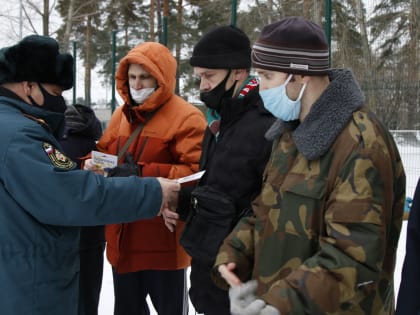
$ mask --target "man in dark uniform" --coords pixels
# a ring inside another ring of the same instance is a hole
[[[95,173],[76,169],[76,164],[63,154],[58,140],[62,130],[66,105],[61,93],[73,86],[73,59],[71,55],[59,53],[58,44],[54,39],[45,36],[31,35],[23,39],[15,45],[0,50],[0,218],[0,308],[3,315],[19,314],[46,315],[74,315],[78,313],[79,267],[79,244],[80,226],[99,225],[137,220],[156,216],[161,208],[177,203],[178,184],[165,179],[129,177],[125,178],[106,178]],[[121,203],[125,208],[115,211]]]

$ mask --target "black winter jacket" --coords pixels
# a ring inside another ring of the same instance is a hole
[[[265,133],[273,123],[275,119],[264,107],[257,87],[243,98],[232,98],[224,99],[221,113],[220,131],[217,142],[209,128],[206,129],[202,147],[202,153],[200,161],[200,170],[207,170],[198,185],[208,185],[228,194],[234,199],[238,213],[247,208],[251,208],[251,202],[258,194],[261,188],[263,172],[271,151],[271,142],[265,139]],[[190,195],[192,188],[182,188],[180,196],[178,211],[182,219],[187,217],[190,210]]]
[[[62,146],[64,153],[81,167],[81,158],[96,148],[96,142],[102,134],[102,128],[100,122],[92,109],[86,106],[76,104],[76,105],[68,107],[65,113],[65,123],[64,132],[60,142]],[[104,235],[104,226],[87,226],[81,228],[80,241],[80,249],[84,249],[93,248],[98,246],[104,244],[105,240]]]
[[[265,137],[265,133],[274,122],[274,118],[264,107],[257,87],[242,98],[228,98],[223,100],[219,133],[217,140],[208,127],[206,130],[202,147],[202,153],[200,161],[200,169],[206,171],[204,175],[199,181],[198,186],[208,185],[230,196],[234,201],[237,215],[251,207],[251,202],[259,193],[261,188],[263,172],[271,151],[271,143]],[[227,292],[219,289],[213,284],[210,276],[211,264],[192,257],[190,280],[190,300],[199,313],[206,313],[210,312],[224,314],[229,311],[229,300]],[[190,200],[194,187],[183,187],[180,194],[178,212],[183,219],[194,213]],[[186,228],[194,221],[188,221]],[[198,234],[196,239],[202,239]],[[207,235],[212,232],[208,230]]]

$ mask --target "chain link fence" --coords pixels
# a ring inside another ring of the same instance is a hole
[[[413,197],[415,189],[418,179],[420,176],[420,130],[392,130],[391,132],[398,147],[402,160],[407,179],[406,182],[407,183],[406,192],[407,197]]]
[[[310,19],[322,26],[331,39],[331,66],[339,68],[343,67],[352,69],[366,96],[367,104],[379,117],[388,129],[392,130],[402,154],[408,179],[407,192],[411,193],[419,175],[420,160],[418,131],[420,127],[420,65],[419,51],[420,47],[418,18],[420,9],[418,0],[401,0],[397,6],[392,0],[356,0],[352,1],[320,0],[247,0],[237,1],[237,13],[233,13],[232,0],[197,0],[184,2],[182,27],[178,26],[179,21],[177,8],[172,6],[168,20],[168,47],[176,54],[179,48],[179,76],[181,81],[179,94],[190,101],[196,99],[198,94],[196,82],[186,83],[192,74],[192,68],[188,62],[194,43],[213,25],[223,25],[234,23],[248,34],[253,43],[257,37],[263,26],[287,16],[300,15]],[[112,93],[105,89],[107,100]],[[141,39],[129,37],[133,43]],[[176,40],[176,36],[181,36],[183,41]],[[126,45],[118,42],[117,47]]]

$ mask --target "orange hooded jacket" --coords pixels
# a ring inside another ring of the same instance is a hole
[[[197,171],[201,150],[202,139],[207,123],[201,111],[174,94],[176,79],[176,60],[165,46],[152,42],[146,42],[135,47],[121,60],[116,75],[116,83],[117,89],[124,102],[113,114],[109,125],[98,143],[98,149],[103,152],[117,154],[131,134],[144,119],[146,113],[154,112],[138,136],[130,145],[128,150],[141,167],[143,176],[174,178],[183,177]],[[110,225],[106,226],[107,258],[117,272],[122,273],[133,272],[141,270],[174,270],[188,267],[190,263],[190,258],[179,244],[179,239],[184,224],[178,223],[175,233],[171,233],[166,227],[161,217],[130,223]],[[129,94],[128,75],[128,68],[130,64],[139,64],[157,80],[158,87],[154,92],[142,105],[132,106]]]

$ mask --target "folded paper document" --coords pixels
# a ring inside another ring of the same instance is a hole
[[[188,176],[180,178],[177,179],[177,182],[181,184],[184,183],[186,183],[198,180],[204,175],[205,171],[206,170],[203,170]]]

